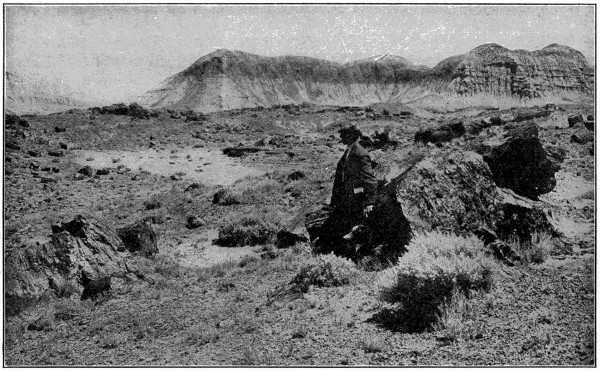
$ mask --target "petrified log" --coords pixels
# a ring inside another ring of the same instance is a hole
[[[571,142],[574,142],[580,144],[585,144],[594,140],[594,136],[592,132],[591,132],[585,127],[583,123],[579,123],[574,126],[575,130],[575,131],[571,136]]]
[[[503,144],[491,149],[490,153],[484,155],[483,158],[488,165],[498,186],[511,189],[520,195],[533,199],[537,199],[539,195],[552,191],[556,185],[555,173],[559,170],[560,166],[549,158],[538,137],[539,128],[534,123],[512,128],[509,132],[509,137]]]
[[[102,221],[79,215],[75,219],[60,226],[56,225],[52,226],[53,234],[49,242],[41,245],[7,248],[5,258],[5,277],[6,281],[5,294],[6,314],[15,315],[28,306],[35,303],[43,296],[59,289],[56,284],[51,286],[51,282],[81,282],[83,276],[93,280],[112,275],[122,275],[129,271],[125,262],[126,254],[120,252],[126,249],[114,230]]]
[[[580,122],[582,123],[585,121],[584,118],[583,114],[577,114],[575,115],[569,116],[568,119],[569,127],[573,127],[576,124]]]
[[[446,142],[450,141],[455,138],[462,137],[466,132],[466,128],[462,122],[455,122],[432,129],[419,130],[415,135],[415,142],[421,142],[425,144],[430,142],[435,144],[436,143]]]
[[[134,253],[139,253],[146,257],[152,257],[158,253],[157,236],[151,225],[142,220],[124,227],[117,229],[117,233],[123,242],[124,245],[127,250]]]
[[[224,154],[230,157],[241,157],[246,155],[250,153],[255,153],[260,151],[264,149],[253,147],[239,146],[237,147],[230,147],[223,149],[223,154]]]

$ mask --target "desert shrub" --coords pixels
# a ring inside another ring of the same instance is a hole
[[[159,208],[162,206],[162,203],[158,195],[153,195],[150,199],[144,202],[144,205],[146,210],[151,210]]]
[[[454,288],[468,296],[472,290],[489,290],[492,285],[492,275],[495,263],[489,258],[485,256],[483,243],[475,237],[459,237],[435,232],[425,234],[417,234],[408,247],[408,251],[401,259],[397,265],[383,272],[380,279],[380,296],[383,301],[400,304],[400,313],[404,321],[405,328],[410,331],[419,331],[426,328],[435,321],[440,307],[446,300],[451,298]]]
[[[220,336],[218,332],[215,328],[201,324],[197,324],[190,327],[186,332],[185,343],[192,345],[198,346],[202,346],[209,343],[219,340]]]
[[[482,336],[484,321],[477,321],[478,309],[478,305],[468,300],[465,294],[455,287],[451,296],[444,301],[439,309],[439,313],[436,318],[436,320],[432,327],[434,331],[438,331],[443,333],[443,338],[447,341],[453,342],[459,340],[465,340],[474,339]]]
[[[67,321],[72,319],[78,316],[82,316],[90,312],[91,310],[90,306],[93,305],[90,301],[82,301],[77,298],[72,298],[70,299],[65,299],[59,300],[54,303],[54,318],[58,320]]]
[[[537,233],[537,232],[532,233],[531,241],[518,243],[518,242],[513,240],[511,244],[525,264],[541,264],[549,257],[553,247],[553,242],[551,236],[548,234],[543,232]]]
[[[279,222],[280,218],[274,212],[264,211],[262,212],[258,211],[252,214],[240,212],[229,215],[227,220],[219,227],[219,232],[217,244],[229,247],[264,244],[269,242],[273,242],[277,232],[280,228]]]
[[[349,284],[357,272],[354,263],[348,259],[337,256],[333,254],[315,256],[310,259],[300,267],[298,272],[292,280],[292,283],[307,288],[311,285],[323,287],[338,286]]]

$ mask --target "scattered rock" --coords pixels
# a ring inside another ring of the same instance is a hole
[[[194,190],[199,189],[200,189],[204,187],[202,184],[198,183],[192,183],[183,191],[186,192]]]
[[[101,168],[96,171],[96,175],[108,175],[110,173],[110,169],[108,168]]]
[[[64,152],[61,150],[49,150],[48,153],[48,155],[55,157],[62,157],[64,156]]]
[[[571,136],[571,142],[574,142],[580,144],[585,144],[594,140],[594,136],[592,132],[587,129],[583,124],[579,123],[574,126],[576,130]]]
[[[305,178],[305,174],[303,172],[297,171],[295,171],[288,175],[287,180],[290,181],[296,181]]]
[[[432,143],[448,142],[455,138],[463,136],[466,132],[466,128],[462,122],[457,122],[445,125],[444,125],[434,129],[430,129],[420,130],[415,134],[415,142],[422,142],[423,144]]]
[[[223,154],[224,154],[230,157],[242,157],[250,153],[256,153],[261,151],[263,149],[255,147],[237,146],[239,147],[230,147],[223,149]]]
[[[68,145],[67,144],[63,142],[59,142],[59,144],[60,148],[66,150],[68,149]]]
[[[81,296],[81,300],[85,300],[89,299],[96,300],[98,295],[102,295],[107,294],[111,287],[111,277],[107,276],[97,279],[92,279],[88,278],[84,273],[82,276],[82,283],[84,287],[83,292]]]
[[[187,219],[186,227],[189,229],[194,229],[200,227],[204,225],[204,221],[201,219],[195,216],[189,216]]]
[[[271,139],[273,139],[269,136],[265,137],[264,137],[255,142],[254,145],[256,147],[262,147],[271,144]]]
[[[94,172],[93,168],[89,166],[86,166],[82,168],[76,173],[82,174],[85,176],[89,177],[93,177],[94,176]]]
[[[583,114],[575,114],[577,115],[569,116],[568,119],[569,127],[571,127],[576,126],[574,125],[578,123],[582,123],[585,121],[584,118]]]
[[[117,233],[123,242],[125,248],[131,252],[141,253],[144,257],[152,257],[159,252],[157,244],[157,237],[155,232],[151,226],[143,221],[140,221],[121,228],[117,229]]]

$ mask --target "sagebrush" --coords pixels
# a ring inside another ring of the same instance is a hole
[[[400,305],[401,316],[407,329],[411,331],[419,331],[425,329],[435,322],[440,307],[446,300],[451,298],[453,290],[458,290],[468,297],[471,292],[475,290],[487,291],[492,287],[495,262],[485,255],[483,243],[475,237],[462,237],[433,232],[426,234],[417,234],[408,246],[408,251],[400,260],[397,265],[383,272],[379,283],[381,299],[387,302]]]
[[[281,226],[280,223],[281,218],[274,211],[258,211],[251,214],[242,212],[231,214],[228,217],[219,228],[219,233],[217,243],[222,246],[233,247],[240,246],[265,244],[273,241]]]
[[[292,280],[292,283],[304,287],[312,285],[324,287],[339,286],[349,284],[357,272],[355,264],[350,260],[335,255],[333,253],[326,255],[319,255],[311,258],[299,268],[298,272]]]

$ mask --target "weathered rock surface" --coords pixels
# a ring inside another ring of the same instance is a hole
[[[494,180],[499,187],[511,189],[520,195],[534,199],[541,195],[552,191],[556,185],[555,173],[559,170],[560,166],[550,158],[539,140],[539,130],[536,124],[522,124],[509,131],[507,140],[502,144],[494,148],[483,157],[492,172]]]
[[[51,240],[45,244],[25,247],[7,248],[5,255],[5,298],[7,315],[14,315],[26,307],[37,302],[44,295],[51,294],[52,287],[59,288],[58,282],[64,281],[82,284],[82,275],[91,279],[98,279],[112,275],[123,275],[129,270],[125,261],[127,256],[124,245],[112,228],[102,221],[79,215],[70,222],[53,226]]]
[[[556,44],[550,45],[540,50],[533,51],[519,50],[510,50],[496,44],[485,44],[464,55],[441,62],[436,68],[450,68],[452,75],[449,87],[463,95],[471,95],[479,93],[490,93],[498,95],[523,97],[528,98],[540,97],[562,92],[580,92],[588,94],[593,90],[593,70],[583,55],[575,49]]]
[[[474,152],[445,149],[436,150],[416,166],[398,188],[398,198],[402,204],[404,212],[414,230],[418,231],[429,230],[439,230],[458,234],[474,233],[484,227],[493,231],[503,238],[509,236],[528,238],[533,231],[545,231],[554,234],[554,229],[547,220],[545,213],[531,201],[525,202],[522,197],[516,195],[512,198],[507,196],[510,192],[497,187],[493,179],[493,175],[486,163],[480,155]],[[519,218],[520,223],[511,222],[516,214]]]
[[[152,257],[159,253],[156,233],[150,224],[143,221],[143,220],[118,229],[117,230],[117,234],[121,239],[126,249],[131,252],[140,254],[146,257]]]

